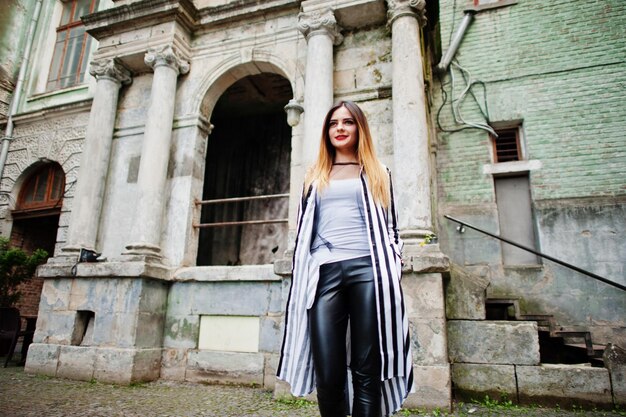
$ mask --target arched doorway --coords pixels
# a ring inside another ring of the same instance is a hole
[[[291,141],[291,127],[287,124],[284,107],[293,96],[289,81],[280,75],[269,73],[262,73],[244,77],[229,87],[218,100],[211,116],[211,122],[214,126],[208,142],[202,201],[212,201],[202,207],[201,222],[204,226],[200,231],[197,265],[250,265],[267,264],[283,254],[287,245],[288,226],[286,220],[288,213],[288,198],[283,196],[289,192]],[[270,221],[274,223],[253,224],[257,220]]]
[[[34,168],[25,180],[20,188],[15,208],[12,212],[13,222],[10,239],[11,246],[19,248],[31,254],[35,249],[44,249],[51,257],[54,253],[65,184],[65,174],[59,163],[49,162]],[[43,279],[34,277],[19,286],[22,296],[16,305],[22,315],[31,316],[37,315]]]

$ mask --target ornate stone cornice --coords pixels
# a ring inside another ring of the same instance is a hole
[[[175,70],[178,74],[183,75],[189,72],[189,62],[182,58],[178,52],[170,45],[166,45],[148,49],[144,59],[145,64],[154,69],[158,66],[165,65]]]
[[[110,79],[120,84],[129,84],[132,80],[130,71],[127,69],[113,58],[104,58],[102,59],[97,59],[90,62],[90,66],[89,73],[98,79],[104,79],[102,78]]]
[[[421,26],[425,26],[427,21],[426,14],[426,0],[386,0],[388,7],[388,19],[389,25],[392,25],[394,20],[403,16],[411,16],[417,18]]]
[[[301,12],[298,16],[298,29],[306,37],[307,41],[313,36],[317,34],[325,34],[331,37],[334,45],[338,45],[343,41],[343,37],[340,32],[341,29],[336,20],[333,11],[329,8],[321,10],[308,12]]]
[[[192,0],[152,0],[148,1],[130,1],[126,4],[118,5],[81,17],[88,33],[98,40],[126,31],[130,28],[139,29],[175,20],[190,31],[195,27],[198,19],[198,11]]]

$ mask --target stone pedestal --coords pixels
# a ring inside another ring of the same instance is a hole
[[[451,385],[450,368],[447,351],[447,342],[443,280],[441,273],[419,273],[412,271],[404,271],[402,285],[409,322],[413,356],[413,364],[415,387],[415,393],[409,394],[404,405],[405,408],[437,409],[450,410],[451,406]]]
[[[160,241],[162,226],[162,219],[165,202],[164,195],[167,170],[169,161],[177,78],[179,74],[186,74],[189,70],[189,64],[180,58],[176,52],[169,46],[149,49],[145,57],[145,63],[154,69],[154,74],[142,148],[141,159],[138,176],[138,199],[131,236],[131,243],[126,246],[127,254],[133,254],[153,256],[160,256]]]
[[[425,0],[389,0],[389,20],[392,31],[392,66],[393,123],[395,188],[401,234],[407,244],[415,243],[432,231],[431,182],[430,158],[428,140],[428,131],[427,104],[424,85],[423,64],[420,39],[420,19],[425,7]]]
[[[129,71],[120,65],[113,59],[103,59],[91,62],[90,74],[97,78],[97,83],[85,137],[85,144],[82,153],[77,185],[72,206],[72,211],[67,244],[63,249],[64,255],[77,256],[81,248],[95,250],[99,222],[102,208],[107,177],[120,87],[131,82]]]
[[[26,359],[26,372],[81,380],[95,380],[116,383],[129,383],[137,381],[150,381],[158,378],[161,365],[163,334],[167,303],[168,285],[165,281],[144,277],[129,278],[111,276],[99,278],[95,276],[80,276],[81,270],[76,277],[46,277],[42,292],[36,331]]]
[[[305,73],[304,120],[304,144],[302,148],[302,162],[305,167],[311,165],[318,155],[319,144],[322,131],[324,116],[333,104],[333,45],[339,45],[343,39],[333,13],[330,9],[299,14],[298,29],[303,33],[307,40],[307,59]]]

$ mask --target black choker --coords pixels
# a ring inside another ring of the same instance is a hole
[[[335,163],[331,164],[333,165],[359,165],[359,163],[357,162],[337,162]]]

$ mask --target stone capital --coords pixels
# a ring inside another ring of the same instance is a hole
[[[144,58],[145,64],[154,69],[159,66],[164,65],[174,69],[179,75],[183,75],[189,72],[189,62],[182,58],[179,52],[174,49],[171,45],[166,45],[157,47],[149,48]]]
[[[97,79],[109,79],[117,82],[120,86],[123,84],[129,84],[132,80],[130,71],[117,62],[115,58],[104,58],[91,61],[90,66],[89,73]]]
[[[298,30],[306,37],[307,41],[314,35],[323,34],[331,37],[334,45],[338,45],[343,41],[343,37],[340,32],[341,29],[336,20],[333,11],[329,8],[326,9],[308,12],[301,12],[298,16]]]
[[[426,16],[426,0],[386,0],[388,7],[388,21],[391,26],[397,18],[404,16],[410,16],[418,19],[421,26],[425,26],[427,21]]]

